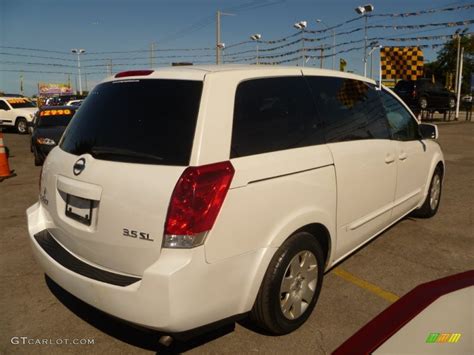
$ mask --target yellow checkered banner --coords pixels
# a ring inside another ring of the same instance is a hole
[[[424,62],[423,51],[418,47],[382,47],[380,52],[382,76],[383,80],[391,79],[400,80],[398,79],[411,80],[415,80],[419,77],[423,77],[423,68]]]

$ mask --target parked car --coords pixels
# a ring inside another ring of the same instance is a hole
[[[35,114],[38,109],[31,101],[24,97],[14,97],[8,96],[6,97],[0,97],[0,127],[15,127],[16,131],[21,134],[24,134],[28,132],[28,126],[33,120]]]
[[[34,162],[36,166],[43,165],[45,159],[51,150],[56,146],[75,112],[77,108],[69,106],[43,106],[38,112],[36,116],[31,137],[31,150],[34,155]]]
[[[396,85],[394,90],[414,112],[420,112],[420,110],[426,110],[432,112],[437,111],[441,113],[454,109],[456,105],[456,101],[455,94],[447,89],[439,83],[433,83],[431,79],[424,78],[415,81],[409,80],[400,80]]]
[[[116,317],[170,334],[185,331],[221,320],[247,315],[260,327],[273,334],[286,334],[300,327],[310,315],[317,301],[325,272],[407,214],[431,218],[438,210],[444,173],[444,158],[437,139],[437,126],[419,123],[404,103],[387,88],[378,89],[372,80],[352,74],[310,68],[243,66],[193,66],[119,73],[96,86],[68,126],[60,144],[50,152],[41,175],[39,201],[27,210],[29,236],[35,256],[48,276],[64,289],[89,304]]]

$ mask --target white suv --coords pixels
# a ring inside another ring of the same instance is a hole
[[[39,201],[27,210],[29,233],[34,253],[48,276],[69,292],[97,308],[122,319],[169,333],[181,332],[234,316],[248,314],[261,327],[274,334],[283,334],[295,330],[308,318],[318,298],[324,272],[410,212],[422,217],[434,216],[438,208],[444,171],[444,162],[435,126],[419,124],[405,104],[387,88],[378,89],[373,81],[352,74],[308,68],[243,66],[174,67],[155,71],[133,71],[120,73],[95,87],[69,125],[59,145],[49,155],[42,170]]]
[[[38,109],[33,103],[26,98],[22,97],[0,97],[0,126],[8,126],[15,127],[18,133],[22,133],[23,134],[28,132],[28,126],[32,124],[34,116]]]

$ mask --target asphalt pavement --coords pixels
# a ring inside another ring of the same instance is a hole
[[[214,353],[245,353],[254,352],[277,353],[304,353],[329,354],[362,326],[392,303],[419,284],[474,268],[474,239],[473,216],[474,194],[474,124],[467,122],[450,122],[439,126],[440,140],[446,159],[446,173],[440,208],[437,215],[430,219],[405,218],[326,274],[318,304],[307,323],[294,333],[277,337],[262,334],[244,321],[234,325],[225,326],[186,342],[177,342],[170,348],[159,346],[157,334],[125,324],[86,305],[61,289],[46,277],[34,259],[29,246],[25,210],[37,201],[40,167],[35,167],[29,148],[29,136],[12,133],[4,133],[5,144],[10,148],[10,166],[18,175],[0,183],[0,277],[1,284],[0,307],[2,318],[0,325],[0,354],[67,354],[88,353],[92,354],[115,353],[187,352],[191,354]]]

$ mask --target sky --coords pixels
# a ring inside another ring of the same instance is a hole
[[[90,89],[108,75],[110,59],[113,72],[150,67],[150,47],[154,45],[153,67],[168,66],[172,62],[186,61],[215,63],[215,12],[219,10],[233,14],[221,18],[222,42],[226,45],[224,60],[250,64],[255,62],[256,43],[249,41],[249,36],[258,32],[267,41],[282,39],[291,35],[296,35],[276,44],[259,43],[259,61],[275,61],[295,58],[286,65],[301,64],[298,53],[266,60],[264,56],[293,52],[301,48],[301,41],[291,46],[289,43],[300,38],[293,26],[296,21],[307,21],[307,30],[324,30],[324,25],[315,21],[320,18],[329,27],[354,19],[354,21],[336,28],[336,44],[364,40],[363,22],[353,9],[367,2],[356,0],[223,0],[208,1],[199,0],[0,0],[0,91],[19,94],[21,75],[25,95],[36,94],[38,82],[65,83],[69,80],[76,88],[77,76],[77,57],[70,52],[73,47],[87,50],[81,57],[83,89]],[[449,27],[426,27],[414,29],[394,29],[393,26],[408,25],[421,25],[469,20],[474,20],[474,8],[458,11],[440,12],[408,17],[368,17],[368,25],[387,25],[393,28],[368,28],[368,37],[415,37],[453,34],[456,29],[468,28],[469,32],[473,31],[473,25]],[[472,4],[474,1],[412,0],[373,0],[373,15],[404,13]],[[348,63],[346,69],[359,74],[363,73],[363,49],[336,54],[336,69],[341,57]],[[331,31],[319,34],[305,34],[305,38],[329,37],[316,42],[305,42],[305,47],[332,46]],[[407,42],[392,42],[382,39],[378,42],[383,45],[442,44],[446,39],[429,39]],[[435,60],[440,47],[424,49],[425,62]],[[336,52],[363,46],[363,42],[337,46]],[[319,58],[310,58],[305,65],[320,67]],[[332,58],[323,58],[323,67],[332,69]],[[378,54],[376,50],[374,57],[374,67],[378,69]],[[273,51],[264,51],[282,45],[287,46]],[[319,50],[305,53],[319,56]],[[232,45],[246,41],[251,42],[235,46]],[[324,54],[331,54],[332,49],[327,49]]]

